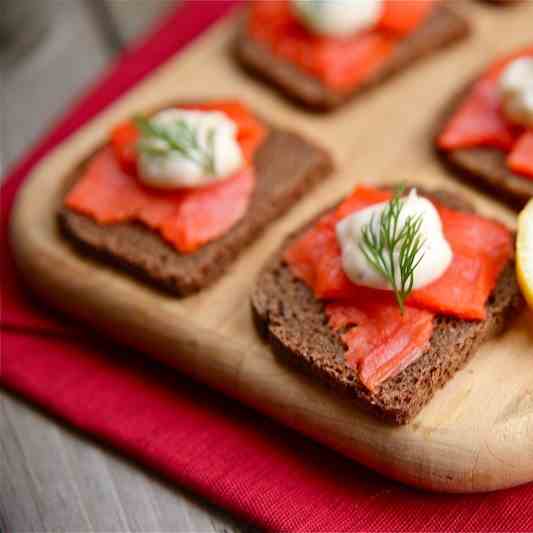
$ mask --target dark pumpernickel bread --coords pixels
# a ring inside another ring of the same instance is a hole
[[[447,151],[437,149],[445,163],[455,172],[479,188],[492,194],[497,193],[499,198],[503,199],[516,208],[522,208],[533,195],[533,181],[512,172],[506,164],[506,154],[500,149],[488,147],[476,147],[472,148],[464,148]],[[471,91],[474,81],[470,83],[456,95],[446,107],[438,123],[437,137],[439,135],[464,99]]]
[[[267,138],[259,148],[254,159],[257,179],[256,186],[247,214],[221,238],[206,245],[196,252],[189,254],[182,254],[168,244],[155,232],[138,223],[125,223],[109,225],[102,225],[90,218],[64,207],[59,209],[59,221],[65,235],[84,250],[112,262],[133,273],[180,296],[191,294],[209,285],[222,275],[244,247],[248,244],[271,222],[281,215],[316,183],[328,175],[333,170],[333,163],[327,152],[297,134],[279,129],[271,129]],[[76,181],[83,169],[83,165],[74,172],[69,181],[70,186]]]
[[[491,193],[497,193],[498,197],[503,199],[518,209],[524,206],[533,196],[533,181],[512,172],[506,164],[506,154],[500,150],[493,148],[465,148],[443,153],[450,165],[460,172],[462,176],[479,187]]]
[[[402,70],[415,61],[466,36],[469,32],[469,27],[466,21],[448,6],[443,5],[436,8],[425,23],[401,43],[391,58],[368,80],[353,90],[340,92],[332,90],[291,63],[274,55],[264,46],[248,36],[243,25],[237,40],[235,48],[237,58],[244,67],[265,80],[274,84],[288,96],[305,105],[318,110],[328,110],[338,106],[364,90],[383,81],[390,76]]]
[[[467,361],[487,339],[503,331],[509,319],[524,305],[514,274],[514,266],[511,261],[501,275],[487,305],[488,315],[485,321],[468,321],[442,316],[436,317],[430,346],[420,358],[397,375],[388,379],[373,393],[367,390],[358,379],[357,372],[344,363],[344,349],[340,336],[332,331],[328,325],[322,304],[305,284],[294,276],[282,258],[283,250],[301,231],[287,239],[281,250],[272,258],[259,275],[252,297],[252,309],[256,325],[259,331],[270,343],[276,355],[309,371],[333,387],[355,399],[363,407],[384,420],[396,424],[406,424],[430,401],[436,390],[442,387]],[[471,208],[460,199],[449,193],[436,192],[430,195],[452,208],[467,210]]]

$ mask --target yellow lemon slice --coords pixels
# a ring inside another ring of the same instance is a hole
[[[531,200],[520,214],[518,221],[517,250],[517,259],[516,263],[517,269],[517,277],[523,293],[530,307],[533,308],[533,200]]]

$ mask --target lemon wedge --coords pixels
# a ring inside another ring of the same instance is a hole
[[[533,199],[531,199],[519,216],[518,221],[517,248],[517,259],[516,263],[518,280],[523,293],[530,307],[533,308]]]

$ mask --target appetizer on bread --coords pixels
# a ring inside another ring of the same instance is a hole
[[[251,5],[236,44],[236,55],[244,66],[278,87],[289,96],[310,107],[320,109],[330,109],[338,106],[359,92],[404,69],[416,60],[466,36],[469,30],[467,22],[447,5],[439,0],[376,0],[342,1],[322,0],[255,0]]]
[[[349,394],[364,407],[383,419],[396,424],[406,424],[429,402],[435,391],[449,380],[488,338],[505,330],[508,321],[523,305],[514,270],[514,235],[504,225],[476,214],[467,202],[449,193],[412,190],[404,196],[387,189],[359,186],[341,204],[318,217],[288,239],[261,272],[252,296],[252,309],[257,327],[278,355],[302,366],[332,386]]]
[[[148,116],[140,116],[120,124],[112,131],[110,141],[73,172],[58,216],[65,235],[83,248],[179,295],[186,295],[202,289],[221,276],[238,254],[270,222],[277,218],[314,184],[332,171],[332,161],[327,152],[297,134],[267,125],[259,119],[242,103],[235,101],[211,102],[177,105]]]
[[[437,147],[444,157],[453,167],[475,183],[522,207],[533,195],[533,46],[513,53],[495,62],[453,102],[451,110],[437,139]]]

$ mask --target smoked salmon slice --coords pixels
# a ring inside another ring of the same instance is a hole
[[[502,110],[501,99],[498,80],[504,69],[514,60],[521,57],[533,57],[533,47],[529,47],[497,61],[480,77],[451,118],[440,135],[437,142],[439,147],[444,150],[451,150],[476,147],[494,147],[510,154],[507,161],[510,169],[527,178],[533,179],[533,154],[531,136],[533,130],[518,126],[514,124],[506,118]]]
[[[399,372],[419,357],[427,347],[432,335],[434,313],[406,306],[403,316],[393,297],[388,293],[361,288],[361,293],[357,299],[349,303],[333,303],[325,305],[325,311],[333,331],[342,332],[341,337],[346,346],[345,359],[348,365],[358,370],[361,381],[369,390],[373,390],[389,377]]]
[[[348,347],[346,354],[346,359],[349,364],[355,365],[365,360],[368,355],[380,347],[385,341],[394,337],[400,328],[405,328],[422,317],[426,321],[431,323],[434,315],[430,312],[407,306],[403,316],[392,294],[385,291],[378,291],[359,286],[357,296],[353,295],[349,303],[345,302],[326,303],[325,309],[331,327],[336,331],[343,331],[341,337]]]
[[[347,37],[339,38],[320,36],[311,33],[298,21],[291,11],[288,0],[269,1],[259,0],[252,3],[248,23],[248,31],[253,38],[268,46],[273,53],[299,66],[331,88],[337,90],[351,90],[370,77],[394,52],[401,39],[416,29],[428,16],[436,0],[421,1],[417,0],[388,0],[385,4],[383,16],[375,28]]]
[[[523,175],[527,178],[533,180],[533,129],[524,133],[518,140],[507,160],[510,169],[519,174]]]
[[[483,320],[486,316],[485,303],[496,284],[504,266],[513,255],[513,240],[510,232],[504,225],[492,220],[486,219],[476,214],[456,211],[441,206],[437,206],[442,222],[445,235],[452,248],[454,256],[451,265],[441,277],[431,284],[421,289],[413,291],[407,301],[412,305],[432,310],[438,313],[466,319]]]
[[[506,119],[501,108],[501,99],[497,83],[491,80],[484,80],[478,82],[456,112],[438,139],[439,147],[446,150],[484,146],[500,148],[504,150],[510,150],[519,136],[522,129],[515,126]]]
[[[328,86],[338,90],[351,90],[370,77],[392,54],[395,44],[395,40],[389,36],[374,31],[362,33],[355,39],[329,39],[317,46],[314,55],[314,61],[311,67],[314,74],[318,77]]]
[[[359,377],[369,390],[373,391],[385,380],[400,372],[420,357],[428,347],[433,331],[433,315],[425,311],[419,311],[415,313],[410,313],[409,322],[401,321],[392,336],[383,340],[378,347],[366,354],[360,365]]]
[[[136,145],[139,134],[133,122],[127,122],[118,126],[112,133],[111,145],[100,150],[89,162],[84,173],[68,194],[65,201],[67,207],[92,218],[102,224],[113,224],[132,221],[140,222],[158,233],[170,244],[183,253],[192,253],[207,243],[222,236],[242,218],[246,212],[255,187],[255,174],[251,162],[254,153],[266,134],[265,130],[243,105],[232,102],[217,102],[208,104],[189,106],[189,108],[224,111],[239,125],[237,137],[247,162],[241,170],[224,180],[202,188],[161,191],[144,186],[136,175]]]
[[[220,237],[242,218],[246,212],[255,184],[255,176],[252,168],[248,167],[226,180],[204,188],[186,190],[170,193],[166,191],[161,192],[145,187],[134,177],[123,170],[111,148],[107,147],[100,151],[90,162],[84,175],[75,185],[66,198],[66,206],[90,217],[102,224],[113,224],[132,221],[140,222],[150,228],[159,232],[163,238],[181,252],[192,253],[208,242]]]
[[[341,251],[336,239],[335,226],[338,221],[356,211],[391,198],[391,192],[360,185],[338,208],[322,217],[286,250],[284,258],[292,272],[312,289],[316,297],[325,301],[325,311],[332,329],[339,332],[344,343],[346,364],[357,369],[362,383],[370,390],[375,390],[383,381],[399,372],[421,356],[430,341],[433,330],[433,319],[437,313],[465,319],[482,319],[486,317],[485,304],[504,266],[512,255],[512,236],[505,226],[471,213],[458,212],[436,204],[446,236],[454,253],[452,263],[443,276],[428,286],[412,292],[406,303],[403,316],[392,293],[355,285],[349,280],[342,269]]]
[[[485,219],[475,214],[458,212],[437,205],[446,237],[452,248],[454,256],[451,264],[443,276],[428,286],[412,292],[407,301],[409,305],[465,319],[484,319],[486,315],[485,304],[504,266],[512,254],[513,245],[511,235],[505,226],[497,222]],[[308,230],[286,250],[285,258],[295,275],[311,287],[318,299],[350,302],[360,289],[348,279],[342,268],[341,251],[336,239],[335,226],[340,219],[360,209],[391,198],[391,192],[360,186],[337,208],[336,213],[330,213],[321,218],[318,223]]]
[[[417,28],[429,15],[437,0],[386,0],[382,17],[377,28],[404,36],[407,35]]]

